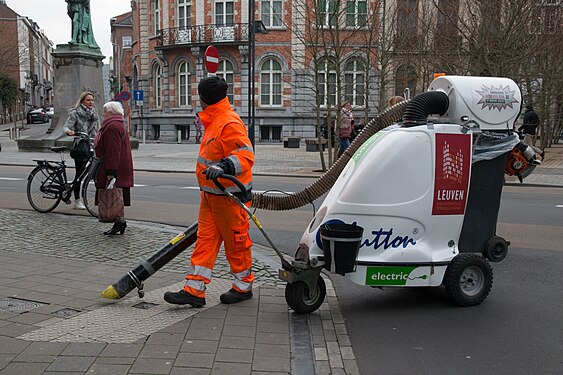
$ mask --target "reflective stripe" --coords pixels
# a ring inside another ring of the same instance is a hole
[[[211,279],[212,274],[212,270],[208,268],[202,266],[194,265],[196,266],[191,265],[188,271],[188,275],[196,275],[201,276],[209,280]]]
[[[240,147],[236,150],[239,151],[250,151],[253,155],[254,153],[254,151],[252,147],[253,146],[247,145],[246,144],[242,147]]]
[[[200,185],[200,189],[205,192],[210,193],[216,195],[226,195],[223,191],[216,187],[212,187],[204,186]],[[224,189],[232,193],[240,193],[240,189],[236,186],[228,186]],[[250,190],[252,187],[252,183],[250,183],[244,185],[247,190]]]
[[[251,273],[251,269],[248,269],[238,273],[234,273],[232,274],[236,277],[235,278],[240,280],[245,277],[250,275]]]
[[[197,163],[201,164],[208,167],[212,165],[216,165],[216,164],[220,163],[221,160],[208,160],[200,156],[198,156]]]
[[[238,279],[236,279],[233,281],[233,285],[235,286],[243,292],[250,291],[252,287],[252,283],[247,283],[242,281]]]
[[[192,288],[197,290],[204,291],[206,290],[206,287],[204,282],[200,280],[192,280],[190,279],[186,281],[185,285]]]
[[[242,166],[240,161],[238,157],[234,155],[232,155],[227,158],[233,163],[235,169],[234,174],[236,175],[241,173],[242,171]]]

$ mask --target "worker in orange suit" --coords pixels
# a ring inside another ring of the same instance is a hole
[[[234,279],[231,289],[220,296],[221,303],[230,304],[252,298],[252,285],[254,278],[252,271],[252,256],[251,252],[252,242],[249,236],[249,219],[247,213],[212,182],[223,174],[235,175],[247,189],[247,194],[243,195],[235,184],[225,178],[220,181],[225,188],[249,207],[251,203],[252,175],[252,168],[254,161],[253,149],[243,122],[236,112],[232,109],[227,96],[228,85],[223,78],[212,76],[203,79],[197,87],[203,111],[199,112],[199,116],[205,128],[196,167],[196,173],[200,190],[200,207],[198,217],[198,225],[197,240],[191,258],[191,265],[186,276],[185,286],[178,292],[165,292],[164,300],[173,304],[189,304],[197,308],[205,305],[205,285],[210,283],[213,269],[221,244],[224,243],[226,257],[229,263]]]

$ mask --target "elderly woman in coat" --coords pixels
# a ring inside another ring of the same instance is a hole
[[[97,157],[103,158],[96,182],[97,193],[96,196],[96,203],[99,204],[100,189],[122,188],[123,194],[123,200],[124,206],[130,206],[130,188],[134,185],[132,155],[130,145],[130,139],[124,123],[123,108],[119,102],[112,101],[107,103],[103,106],[104,113],[104,117],[94,143],[95,152]],[[127,226],[124,217],[119,217],[114,220],[113,228],[103,233],[106,235],[123,234]]]

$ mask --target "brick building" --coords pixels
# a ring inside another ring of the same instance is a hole
[[[225,78],[230,85],[229,94],[230,103],[248,125],[250,113],[255,112],[254,137],[258,142],[279,142],[285,136],[313,137],[324,113],[329,112],[336,117],[336,106],[350,100],[358,116],[370,117],[374,113],[379,99],[376,61],[379,2],[362,0],[351,1],[267,0],[255,1],[255,43],[251,43],[252,35],[249,25],[251,3],[244,0],[132,0],[132,87],[144,91],[143,107],[133,107],[131,119],[132,133],[140,137],[144,129],[147,138],[165,141],[176,141],[189,138],[195,115],[200,109],[197,97],[197,83],[208,74],[203,59],[205,49],[212,44],[219,50],[219,67],[216,74]],[[254,76],[254,108],[252,110],[249,79]],[[340,27],[340,39],[331,41],[329,33]],[[254,50],[254,73],[249,68],[249,51]]]
[[[17,104],[15,110],[18,119],[32,107],[51,106],[53,99],[53,72],[52,53],[53,47],[52,43],[36,23],[27,17],[19,15],[7,6],[4,0],[0,0],[0,37],[2,41],[0,45],[0,71],[5,73],[15,80],[19,88]],[[4,121],[13,121],[14,112],[2,115]]]

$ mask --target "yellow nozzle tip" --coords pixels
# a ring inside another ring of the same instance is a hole
[[[100,293],[101,297],[108,299],[119,299],[121,298],[113,286],[114,285],[110,285],[102,292]]]

